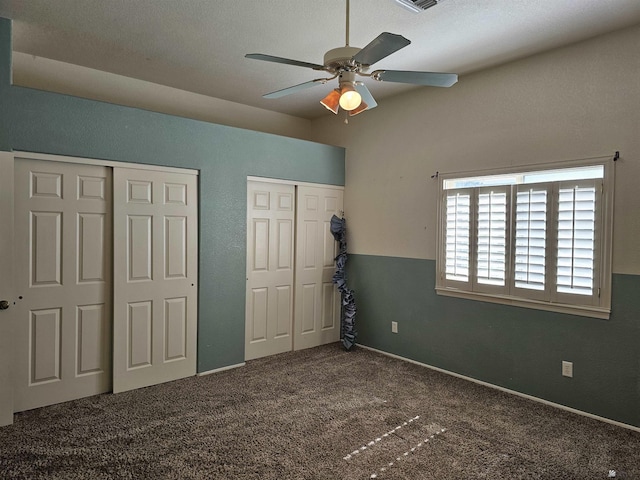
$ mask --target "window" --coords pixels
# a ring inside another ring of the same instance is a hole
[[[608,318],[610,312],[613,163],[600,158],[600,162],[572,162],[562,168],[534,170],[478,176],[463,176],[442,175],[437,267],[438,271],[436,290],[441,294],[603,318]]]

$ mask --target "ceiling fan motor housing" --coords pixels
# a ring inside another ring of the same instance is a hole
[[[351,66],[355,67],[355,65],[351,65],[351,60],[361,49],[361,48],[346,46],[344,47],[335,48],[325,53],[324,60],[324,65],[328,71],[335,73],[342,69],[346,69],[349,70]]]
[[[355,72],[351,71],[344,71],[340,73],[339,78],[339,83],[340,87],[344,86],[346,84],[353,86],[355,85]]]

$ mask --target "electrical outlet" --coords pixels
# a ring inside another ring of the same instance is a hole
[[[398,333],[398,322],[394,321],[392,321],[391,324],[391,329],[392,333]]]
[[[562,361],[562,375],[566,377],[573,377],[573,363],[568,361]]]

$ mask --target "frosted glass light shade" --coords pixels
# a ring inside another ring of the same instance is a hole
[[[361,104],[362,100],[361,95],[355,90],[353,86],[349,85],[346,85],[341,88],[342,94],[340,97],[339,104],[344,110],[349,111],[356,109]]]

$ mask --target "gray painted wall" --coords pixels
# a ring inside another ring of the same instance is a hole
[[[344,149],[241,129],[223,126],[68,96],[8,85],[11,53],[10,40],[11,22],[0,18],[0,68],[2,84],[0,88],[0,125],[7,125],[4,136],[0,137],[0,150],[16,150],[196,169],[200,171],[200,201],[198,371],[204,371],[244,362],[246,223],[246,176],[250,175],[344,186]]]
[[[614,306],[610,320],[596,319],[440,296],[435,293],[435,261],[366,255],[350,255],[348,262],[348,281],[354,290],[358,311],[357,317],[358,343],[506,388],[621,422],[640,427],[640,370],[639,351],[640,331],[637,294],[640,290],[640,276],[615,274],[613,278]],[[561,360],[574,361],[574,375],[571,379],[561,375]],[[391,334],[391,320],[398,322],[398,334]]]

